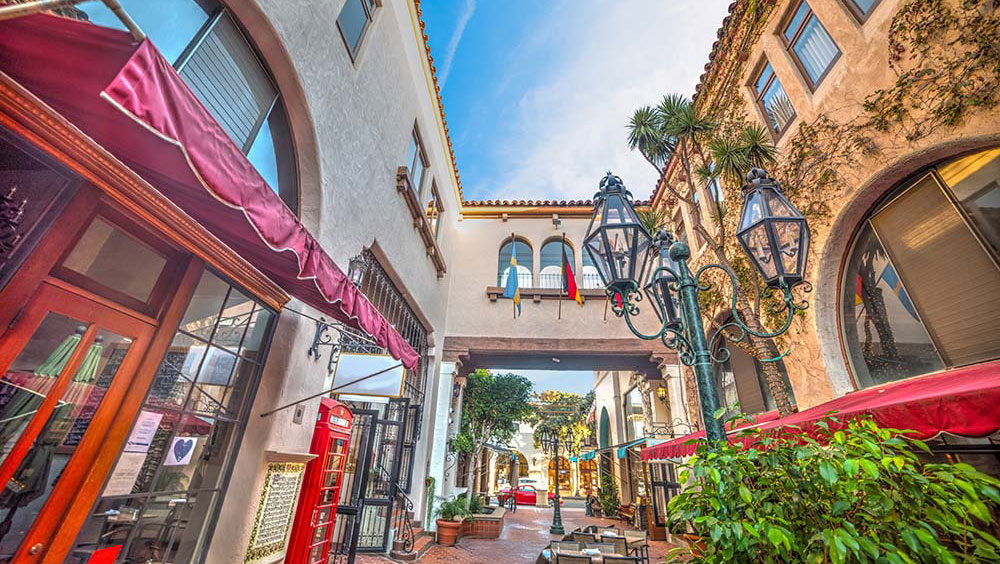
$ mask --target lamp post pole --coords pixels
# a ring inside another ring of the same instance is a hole
[[[565,531],[561,519],[559,483],[560,460],[559,455],[559,442],[558,434],[553,433],[553,447],[555,455],[555,468],[554,503],[553,520],[549,530],[551,534],[565,535]]]
[[[688,335],[694,360],[693,367],[695,374],[708,442],[713,444],[724,439],[725,433],[723,422],[714,415],[720,407],[715,382],[714,370],[712,364],[712,355],[705,334],[698,298],[698,284],[687,265],[687,261],[690,257],[690,249],[686,243],[679,241],[674,243],[669,247],[670,258],[677,263],[679,272],[678,289],[679,300],[684,321],[688,328]]]

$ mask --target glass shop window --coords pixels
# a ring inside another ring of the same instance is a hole
[[[846,266],[842,294],[842,327],[848,356],[859,387],[866,387],[938,370],[1000,358],[1000,273],[995,236],[998,215],[996,183],[1000,176],[996,148],[941,164],[901,188],[888,202],[875,210],[862,226]]]
[[[204,273],[170,346],[157,371],[138,418],[96,504],[78,536],[68,563],[84,564],[97,549],[121,546],[120,562],[196,562],[203,558],[214,524],[213,519],[226,492],[226,477],[232,468],[239,447],[238,440],[246,423],[276,315],[209,271]]]
[[[42,234],[71,198],[75,189],[69,179],[46,165],[41,157],[36,157],[30,149],[22,149],[20,143],[6,138],[0,130],[0,289],[6,284],[17,268],[30,253]]]

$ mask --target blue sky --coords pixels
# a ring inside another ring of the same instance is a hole
[[[635,107],[656,103],[663,95],[674,92],[692,94],[730,0],[554,0],[546,2],[527,0],[426,0],[421,3],[466,199],[572,199],[592,197],[606,169],[620,175],[638,199],[650,194],[656,172],[625,145],[625,124]]]

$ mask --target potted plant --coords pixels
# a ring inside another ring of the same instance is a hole
[[[438,519],[436,520],[437,530],[437,542],[444,546],[454,546],[463,520],[468,514],[468,510],[465,497],[457,497],[452,499],[443,501],[438,509]]]

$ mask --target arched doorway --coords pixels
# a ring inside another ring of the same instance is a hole
[[[513,453],[498,453],[494,462],[495,466],[494,479],[491,490],[495,492],[505,488],[511,487],[514,476],[516,458]]]
[[[582,460],[579,462],[580,484],[580,490],[581,494],[585,494],[589,488],[595,496],[600,483],[600,478],[596,462],[592,459],[590,460]]]
[[[563,495],[572,492],[572,475],[570,463],[565,457],[559,456],[559,470],[558,483],[560,494]],[[548,478],[549,490],[554,492],[553,486],[557,483],[556,474],[556,459],[554,458],[549,461],[548,470]]]

